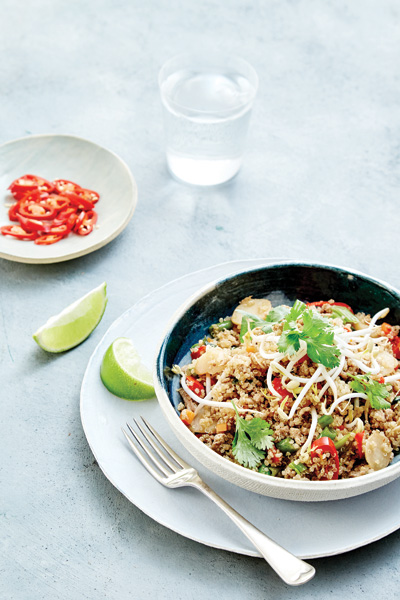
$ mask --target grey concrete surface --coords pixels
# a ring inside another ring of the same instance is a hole
[[[139,205],[131,223],[115,241],[95,253],[70,262],[37,266],[0,261],[0,377],[1,393],[0,597],[6,600],[189,599],[196,598],[247,599],[394,598],[398,595],[400,532],[343,556],[314,560],[318,576],[307,586],[293,590],[284,585],[260,560],[211,549],[181,537],[149,519],[119,494],[100,472],[86,443],[79,417],[79,389],[87,361],[107,327],[141,296],[171,279],[198,268],[233,259],[267,256],[313,259],[355,268],[400,286],[399,258],[400,110],[400,5],[394,0],[357,0],[205,1],[69,0],[0,0],[0,142],[35,133],[69,133],[86,137],[117,152],[131,167],[139,187]],[[156,77],[161,64],[175,53],[205,46],[245,56],[257,69],[261,81],[243,167],[235,181],[215,189],[198,189],[178,184],[166,172],[162,143],[162,124]],[[101,325],[85,343],[65,355],[47,355],[34,344],[30,335],[51,315],[104,280],[108,281],[109,303]]]

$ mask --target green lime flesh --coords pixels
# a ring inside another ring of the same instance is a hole
[[[108,390],[115,395],[124,399],[137,401],[149,399],[155,396],[151,373],[141,362],[140,357],[129,338],[117,338],[109,347],[104,355],[100,370],[100,375],[103,383]]]
[[[104,313],[107,304],[106,289],[106,284],[105,282],[66,308],[59,314],[50,318],[45,325],[40,328],[33,334],[33,338],[42,349],[48,352],[57,353],[68,350],[78,345],[88,337],[98,325]]]

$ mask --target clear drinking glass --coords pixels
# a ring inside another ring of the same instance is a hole
[[[258,77],[253,67],[243,59],[237,57],[221,56],[180,55],[169,60],[162,68],[159,75],[159,84],[163,106],[166,140],[166,152],[168,167],[172,174],[179,179],[195,185],[215,185],[230,180],[238,171],[241,164],[253,101],[258,88]]]

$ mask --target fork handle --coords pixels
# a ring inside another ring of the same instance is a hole
[[[276,543],[248,521],[219,496],[206,484],[200,478],[190,484],[195,488],[200,490],[204,494],[223,510],[226,515],[232,520],[259,551],[264,558],[277,574],[289,585],[296,586],[303,584],[310,580],[315,574],[315,570],[313,566],[296,557]]]

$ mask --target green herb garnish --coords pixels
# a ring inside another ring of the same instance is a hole
[[[262,320],[255,316],[248,313],[243,312],[245,311],[239,311],[244,313],[242,318],[240,334],[240,341],[242,344],[247,333],[257,327],[260,327],[264,333],[272,333],[272,325],[265,322],[267,321]]]
[[[242,316],[240,339],[241,343],[243,343],[246,333],[250,330],[252,330],[257,327],[261,328],[264,333],[272,333],[272,325],[282,321],[288,313],[290,309],[284,305],[280,305],[270,310],[265,319],[266,320],[261,319],[257,316],[245,311],[238,309],[238,311]]]
[[[280,305],[270,310],[266,317],[266,322],[274,323],[278,323],[280,321],[285,318],[290,311],[289,307],[288,307],[284,305]]]
[[[389,392],[384,383],[380,383],[371,378],[369,375],[359,375],[355,376],[350,376],[354,379],[350,384],[351,389],[356,392],[363,393],[367,395],[370,405],[374,409],[386,409],[391,407],[391,405],[385,398],[389,397]]]
[[[334,334],[331,324],[326,320],[307,307],[303,302],[296,300],[296,301],[284,320],[283,331],[278,343],[278,348],[280,352],[291,355],[296,353],[300,348],[300,340],[306,341],[307,347],[307,354],[312,361],[323,365],[328,368],[332,368],[339,365],[340,349],[334,345]],[[299,329],[297,322],[300,317],[303,319],[303,328]]]
[[[248,421],[239,416],[235,403],[231,401],[236,413],[236,430],[232,446],[233,455],[239,463],[246,467],[253,468],[257,467],[265,457],[265,451],[273,446],[274,439],[273,435],[273,431],[268,423],[264,420],[258,417]]]

